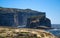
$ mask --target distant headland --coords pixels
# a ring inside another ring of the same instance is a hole
[[[19,27],[23,27],[32,28],[36,28],[42,26],[46,27],[44,26],[48,27],[51,27],[51,22],[49,18],[47,18],[45,12],[41,12],[29,9],[20,9],[12,8],[8,8],[0,7],[0,26],[6,26]]]

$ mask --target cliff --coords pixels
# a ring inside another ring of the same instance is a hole
[[[40,12],[29,9],[22,9],[10,8],[6,8],[0,7],[0,26],[12,26],[16,27],[19,26],[17,27],[21,26],[19,27],[23,26],[29,28],[34,28],[40,26],[44,26],[51,27],[51,23],[50,19],[47,18],[45,12]]]

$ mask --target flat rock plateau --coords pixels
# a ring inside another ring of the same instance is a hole
[[[32,29],[26,28],[14,28],[10,27],[12,28],[8,27],[0,27],[0,38],[57,38],[57,37],[50,33],[45,31],[45,30]]]

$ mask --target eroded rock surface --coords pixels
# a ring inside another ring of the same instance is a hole
[[[50,33],[43,30],[34,29],[22,28],[8,28],[4,27],[6,28],[0,27],[0,38],[57,38],[57,37]]]

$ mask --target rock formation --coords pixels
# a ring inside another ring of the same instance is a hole
[[[43,30],[34,29],[22,28],[18,28],[20,29],[16,28],[14,28],[8,27],[10,28],[6,27],[0,27],[0,38],[57,38],[57,37],[50,33]]]
[[[51,23],[50,19],[46,18],[46,16],[45,12],[40,12],[29,9],[22,9],[10,8],[6,8],[0,7],[0,26],[11,26],[18,27],[18,26],[22,27],[23,26],[29,28],[34,28],[40,26],[44,26],[51,27]]]

